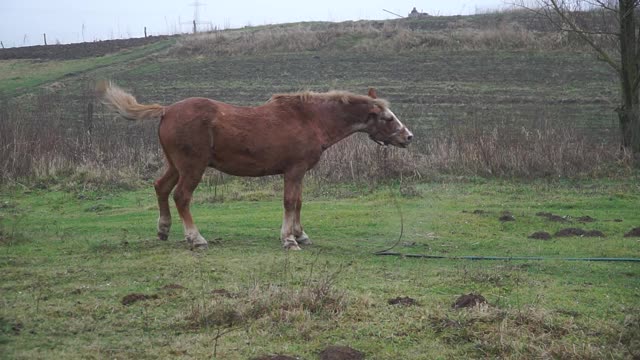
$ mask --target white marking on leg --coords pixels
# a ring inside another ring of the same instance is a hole
[[[293,233],[293,226],[295,219],[295,213],[291,211],[288,215],[286,211],[283,218],[283,222],[281,230],[281,239],[283,243],[283,248],[291,250],[301,250],[297,243],[295,235]]]
[[[184,226],[184,230],[186,241],[190,244],[192,248],[208,248],[208,243],[200,233],[195,225],[193,225],[189,227]]]
[[[301,245],[311,245],[312,243],[312,242],[307,234],[303,231],[302,231],[301,235],[297,237],[296,238],[296,242]]]
[[[163,216],[159,216],[157,226],[158,233],[158,237],[162,240],[167,240],[169,233],[171,225],[171,217]]]

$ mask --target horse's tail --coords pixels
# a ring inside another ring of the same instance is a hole
[[[123,117],[130,120],[138,120],[156,118],[163,116],[166,107],[158,104],[144,105],[146,104],[139,104],[133,96],[120,88],[108,81],[100,81],[95,88],[98,96],[104,104],[113,108]]]

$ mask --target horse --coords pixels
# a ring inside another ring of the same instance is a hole
[[[154,182],[159,209],[157,235],[160,240],[167,240],[171,225],[169,195],[174,188],[173,198],[184,227],[185,239],[192,249],[206,249],[208,244],[195,225],[189,209],[192,195],[208,166],[234,176],[256,177],[280,174],[284,176],[284,213],[280,236],[284,249],[300,250],[300,245],[308,245],[312,243],[301,224],[302,186],[305,173],[315,166],[329,147],[356,132],[366,132],[375,143],[405,148],[412,140],[413,134],[390,109],[388,101],[377,98],[375,88],[370,88],[367,95],[359,95],[344,91],[333,91],[322,93],[308,91],[274,95],[263,105],[253,107],[237,106],[201,97],[188,98],[167,106],[156,104],[139,104],[133,96],[110,82],[102,81],[96,87],[98,96],[104,104],[118,112],[123,117],[130,120],[159,119],[158,136],[166,161],[165,173]]]

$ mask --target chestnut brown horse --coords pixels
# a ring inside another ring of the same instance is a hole
[[[377,98],[375,90],[370,88],[368,95],[358,95],[342,91],[323,93],[306,92],[274,95],[266,104],[255,107],[240,107],[205,98],[189,98],[168,106],[139,104],[133,96],[107,81],[98,84],[98,92],[103,102],[118,111],[121,116],[131,120],[160,118],[159,139],[166,158],[166,172],[154,183],[159,206],[158,237],[162,240],[167,240],[171,224],[171,219],[168,198],[175,186],[173,198],[183,223],[186,239],[192,248],[207,248],[207,242],[201,235],[194,223],[189,208],[193,193],[200,181],[206,168],[211,167],[231,175],[255,177],[278,174],[284,174],[284,217],[280,236],[285,249],[300,250],[299,245],[312,244],[300,222],[302,183],[305,173],[316,165],[324,151],[334,144],[356,132],[366,132],[376,143],[405,147],[411,142],[413,135],[398,119],[390,109],[388,102]]]

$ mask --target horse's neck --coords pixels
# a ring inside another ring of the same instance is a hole
[[[327,147],[328,147],[355,133],[364,129],[364,124],[361,120],[367,116],[359,113],[363,110],[356,108],[357,105],[334,103],[336,104],[317,104],[316,111],[318,115],[316,117],[319,122],[318,127],[321,131],[324,138],[323,140]]]

